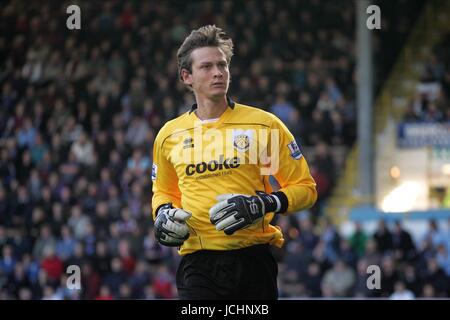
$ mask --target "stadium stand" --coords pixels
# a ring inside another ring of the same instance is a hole
[[[234,100],[268,109],[285,121],[300,142],[318,185],[320,200],[314,208],[278,221],[286,236],[285,248],[275,251],[280,267],[280,297],[448,297],[450,293],[450,235],[438,224],[431,222],[426,236],[417,243],[401,224],[384,226],[382,222],[372,234],[357,226],[349,238],[342,235],[333,220],[324,216],[324,206],[344,166],[346,157],[355,140],[354,10],[352,1],[230,1],[162,2],[81,1],[82,30],[70,31],[65,28],[67,15],[64,4],[56,1],[28,2],[9,0],[0,5],[0,299],[171,299],[177,297],[174,275],[179,258],[175,250],[158,244],[153,235],[150,204],[151,192],[150,168],[153,139],[163,123],[188,109],[193,99],[177,78],[175,51],[190,29],[209,23],[224,27],[235,40],[238,59],[231,64],[232,81],[230,91]],[[409,12],[389,11],[385,21],[394,25],[393,32],[379,33],[379,53],[391,44],[389,59],[397,55],[422,6],[418,5]],[[365,270],[368,264],[379,264],[388,276],[383,277],[382,290],[367,291]],[[68,265],[79,265],[82,272],[82,290],[71,290],[66,287]],[[379,86],[387,76],[393,61],[380,61]],[[443,73],[443,81],[448,81],[448,74],[438,66],[446,61],[430,59],[432,70]],[[317,228],[317,217],[323,218],[324,226]],[[398,28],[394,23],[400,14],[402,22]]]

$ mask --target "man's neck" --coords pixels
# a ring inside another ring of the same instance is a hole
[[[197,108],[195,112],[197,116],[200,120],[215,119],[220,117],[227,109],[228,105],[226,97],[225,97],[214,100],[208,98],[202,99],[197,98]]]

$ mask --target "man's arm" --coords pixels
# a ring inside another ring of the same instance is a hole
[[[178,186],[178,177],[172,165],[165,156],[160,143],[160,135],[158,135],[154,142],[153,153],[152,178],[153,183],[152,188],[153,193],[152,202],[152,207],[153,219],[155,219],[157,211],[161,206],[171,203],[173,207],[181,208],[181,193]]]
[[[274,121],[271,129],[278,129],[279,135],[279,168],[273,175],[280,185],[281,189],[273,193],[278,196],[282,203],[282,209],[278,212],[283,213],[294,212],[309,208],[313,206],[317,199],[316,183],[310,173],[307,162],[300,150],[295,139],[288,129],[279,119],[274,116]]]
[[[153,185],[153,196],[152,200],[153,216],[155,228],[155,236],[159,243],[166,246],[181,246],[185,240],[189,238],[189,228],[186,222],[192,215],[192,214],[181,209],[181,193],[178,186],[178,177],[175,170],[164,154],[163,149],[160,143],[160,139],[157,137],[154,144],[153,157],[152,177]]]
[[[282,122],[274,116],[274,121],[271,129],[275,129],[274,133],[279,133],[272,138],[277,138],[279,143],[271,142],[274,147],[271,153],[271,161],[278,161],[278,169],[272,173],[280,184],[281,189],[271,194],[256,191],[256,195],[223,194],[217,197],[218,203],[211,208],[209,212],[211,224],[214,224],[217,230],[224,231],[227,235],[231,235],[236,231],[247,227],[265,216],[264,215],[270,212],[280,213],[293,212],[311,207],[316,202],[317,198],[316,183],[310,174],[308,166],[297,145],[293,136]],[[274,148],[277,144],[279,148]],[[278,160],[274,159],[278,155]]]

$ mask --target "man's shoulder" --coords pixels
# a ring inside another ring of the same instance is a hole
[[[188,112],[186,112],[177,117],[166,122],[159,131],[157,137],[157,138],[162,139],[173,134],[174,133],[181,130],[186,129],[189,123],[188,118]]]
[[[255,122],[259,123],[263,125],[270,126],[276,118],[273,114],[258,107],[246,105],[241,103],[236,103],[235,106],[237,112],[236,117],[241,122]]]

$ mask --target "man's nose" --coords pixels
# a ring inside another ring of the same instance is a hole
[[[214,69],[214,77],[223,77],[223,73],[221,69],[217,66],[215,66]]]

